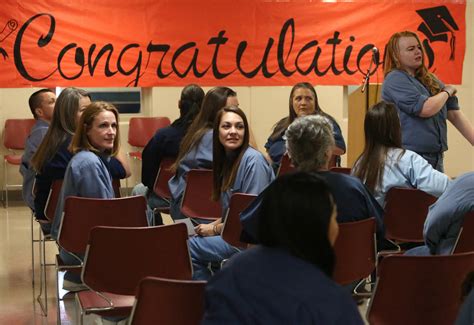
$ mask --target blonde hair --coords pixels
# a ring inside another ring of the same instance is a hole
[[[441,88],[437,79],[433,74],[429,72],[425,65],[425,51],[421,43],[419,38],[416,33],[409,31],[404,31],[395,33],[391,36],[386,46],[384,61],[384,76],[385,76],[392,71],[397,69],[399,70],[403,70],[400,63],[400,54],[399,41],[401,37],[414,37],[418,43],[421,47],[422,57],[422,63],[420,67],[416,69],[415,76],[430,92],[432,96],[440,92]]]

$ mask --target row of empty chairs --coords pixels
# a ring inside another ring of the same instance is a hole
[[[12,165],[17,171],[21,163],[21,155],[20,151],[24,150],[25,146],[25,142],[30,132],[36,121],[35,119],[6,119],[3,134],[3,146],[10,152],[4,156],[4,187],[3,187],[5,194],[4,205],[7,209],[8,205],[8,189],[21,189],[23,185],[10,183],[8,179],[9,170],[8,166]]]

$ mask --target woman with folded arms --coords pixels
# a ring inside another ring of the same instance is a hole
[[[345,142],[340,127],[334,118],[322,110],[319,104],[317,95],[313,86],[309,83],[305,82],[295,84],[290,92],[289,105],[289,115],[276,123],[270,136],[265,145],[269,158],[275,171],[277,171],[281,161],[282,157],[286,151],[284,136],[285,131],[296,118],[309,115],[322,115],[329,119],[333,128],[333,133],[335,141],[335,145],[332,152],[333,156],[330,162],[330,167],[335,166],[339,157],[345,153],[346,149]]]
[[[384,59],[384,75],[385,79],[382,88],[382,100],[395,104],[399,114],[402,128],[402,147],[413,151],[424,157],[437,171],[444,172],[443,155],[448,148],[447,135],[447,121],[448,119],[470,144],[474,146],[474,128],[469,120],[460,109],[456,95],[457,89],[451,85],[446,85],[427,69],[425,61],[424,49],[416,33],[409,31],[402,31],[392,35],[388,42]]]

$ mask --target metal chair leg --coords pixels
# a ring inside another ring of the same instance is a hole
[[[38,241],[34,239],[34,223],[33,219],[34,217],[32,213],[31,220],[31,245],[32,267],[32,285],[34,289],[35,279],[35,258],[34,249],[35,251],[34,243]]]
[[[45,317],[48,313],[47,290],[46,267],[46,251],[45,253],[46,248],[45,245],[46,241],[44,236],[41,232],[40,245],[41,249],[40,250],[40,289],[39,293],[37,297],[37,300],[41,308],[42,312]],[[42,301],[43,289],[44,291],[44,302]]]
[[[7,162],[4,158],[4,193],[5,191],[4,206],[6,208],[8,208],[8,190],[7,173]]]
[[[56,285],[57,311],[57,324],[61,324],[60,305],[61,297],[60,299],[59,286],[59,272],[57,260],[57,256],[56,258]]]

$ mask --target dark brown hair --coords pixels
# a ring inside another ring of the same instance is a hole
[[[44,88],[37,91],[32,94],[29,98],[29,105],[31,112],[36,120],[37,117],[35,109],[38,108],[42,105],[43,97],[42,95],[45,93],[51,93],[56,94],[53,90],[48,88]]]
[[[317,94],[314,88],[310,83],[306,82],[302,82],[294,85],[290,93],[289,100],[289,115],[276,123],[273,128],[272,134],[270,135],[270,139],[274,141],[282,135],[288,127],[297,117],[296,113],[293,107],[293,100],[294,92],[298,89],[302,88],[307,89],[311,92],[314,98],[315,102],[315,114],[319,114],[329,118],[332,122],[336,121],[331,116],[323,111],[319,105]]]
[[[401,148],[401,129],[400,122],[396,108],[393,104],[382,101],[373,106],[366,114],[364,123],[365,141],[365,146],[363,151],[355,163],[353,170],[353,174],[364,182],[369,189],[373,193],[378,185],[382,184],[385,163],[387,154],[389,148]],[[403,149],[399,158],[405,153]]]
[[[212,197],[215,201],[219,200],[221,193],[227,191],[233,184],[242,158],[249,145],[249,125],[245,113],[239,108],[235,106],[228,106],[223,108],[218,112],[214,123],[213,134],[213,190]],[[219,138],[219,129],[222,116],[226,113],[232,113],[236,114],[242,118],[244,125],[245,131],[242,146],[235,150],[235,154],[230,157],[226,154],[225,149]]]
[[[201,109],[187,131],[181,143],[179,152],[175,163],[172,165],[171,169],[174,173],[181,161],[187,153],[197,145],[205,133],[210,129],[212,129],[217,112],[226,105],[227,98],[236,96],[236,92],[227,87],[215,87],[207,92],[203,100]]]

